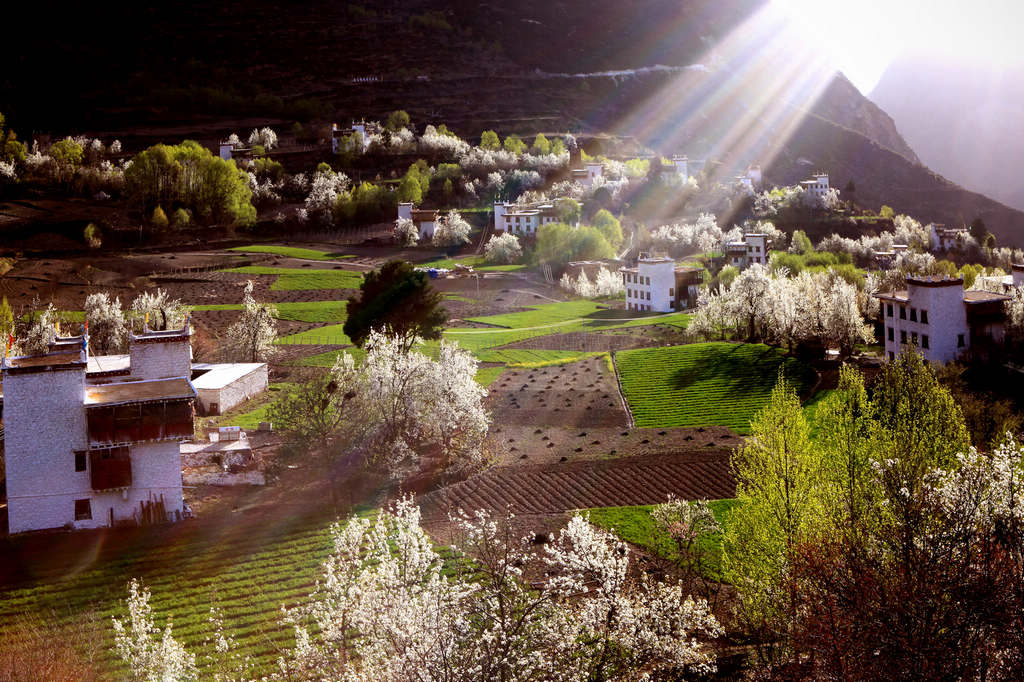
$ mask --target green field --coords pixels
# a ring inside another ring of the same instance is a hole
[[[347,302],[342,300],[334,301],[285,302],[273,304],[277,310],[276,319],[314,323],[319,322],[344,322],[346,316]],[[207,304],[190,306],[191,310],[199,312],[206,311],[226,311],[239,310],[243,308],[242,304]]]
[[[283,345],[350,345],[351,341],[345,334],[343,328],[345,324],[334,324],[316,328],[279,338],[274,342]]]
[[[505,363],[511,367],[521,367],[532,368],[574,362],[585,358],[604,354],[600,352],[588,352],[560,350],[511,349],[483,350],[476,355],[482,362],[498,362]]]
[[[470,256],[455,259],[449,258],[441,259],[415,265],[418,267],[446,269],[454,269],[457,264],[472,267],[476,270],[497,272],[498,271],[508,272],[524,270],[528,266],[520,264],[488,265],[483,256]]]
[[[780,366],[802,391],[810,387],[814,379],[813,369],[792,358],[786,358],[781,350],[758,344],[704,343],[679,346],[621,351],[615,357],[623,390],[638,427],[726,426],[741,434],[748,434],[750,420],[765,404],[778,376]]]
[[[267,413],[283,395],[288,390],[295,384],[287,383],[273,383],[268,386],[268,391],[245,402],[236,410],[232,410],[215,418],[215,424],[219,426],[226,425],[238,426],[248,430],[256,430],[260,422],[267,421]]]
[[[479,368],[476,373],[475,379],[482,387],[487,387],[499,378],[499,376],[505,371],[506,367],[487,367],[483,368]]]
[[[227,272],[256,275],[278,275],[277,279],[271,287],[272,290],[309,290],[332,289],[358,289],[363,279],[362,273],[353,271],[341,270],[324,270],[293,268],[285,268],[258,266],[248,266],[224,270]]]
[[[173,615],[173,635],[195,653],[209,653],[203,642],[211,632],[208,620],[211,604],[221,608],[228,633],[235,638],[241,654],[251,656],[259,665],[261,675],[271,673],[280,648],[294,645],[293,629],[280,626],[280,606],[305,600],[332,545],[328,530],[329,520],[321,514],[280,516],[276,522],[245,523],[243,514],[223,518],[223,523],[196,528],[192,522],[127,531],[105,541],[101,535],[92,535],[93,547],[80,547],[84,540],[54,536],[54,543],[75,543],[59,558],[67,565],[47,566],[55,557],[32,559],[34,572],[30,586],[0,592],[0,636],[16,614],[55,612],[61,619],[87,612],[96,617],[104,639],[87,643],[109,670],[108,678],[117,679],[111,647],[113,643],[110,616],[125,617],[126,582],[137,576],[152,592],[152,604],[159,626]],[[6,558],[14,554],[20,538],[0,542],[0,550]]]
[[[348,254],[334,253],[313,249],[275,245],[258,245],[254,244],[245,246],[233,247],[227,250],[252,253],[267,253],[286,257],[315,260],[333,260],[353,258],[356,256]]]
[[[614,530],[622,539],[639,546],[662,558],[674,560],[678,557],[675,544],[669,536],[658,529],[650,515],[653,505],[635,506],[596,508],[585,510],[594,524],[609,530]],[[713,578],[720,575],[721,551],[721,534],[703,537],[700,542],[707,553],[707,561],[703,573],[706,577]],[[726,528],[732,511],[738,503],[736,499],[711,500],[709,504],[719,524]]]

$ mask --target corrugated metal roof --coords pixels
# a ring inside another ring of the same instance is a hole
[[[216,364],[194,363],[192,367],[194,371],[208,370],[193,380],[192,385],[197,389],[219,389],[229,385],[234,382],[265,366],[265,363],[232,363]]]

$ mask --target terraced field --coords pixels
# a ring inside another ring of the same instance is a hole
[[[623,390],[638,427],[704,426],[717,425],[726,426],[742,434],[749,433],[750,420],[765,404],[781,369],[804,391],[814,383],[814,373],[810,367],[792,358],[786,358],[780,350],[759,344],[704,343],[679,346],[621,351],[615,357]]]
[[[329,521],[321,515],[299,514],[253,517],[235,513],[218,525],[194,521],[165,526],[98,533],[18,538],[0,544],[5,559],[0,586],[0,637],[4,637],[4,626],[20,613],[55,613],[66,619],[88,611],[98,617],[105,639],[87,644],[98,651],[113,680],[117,662],[111,654],[112,634],[110,615],[122,617],[127,580],[137,576],[152,592],[152,604],[160,624],[173,615],[174,637],[202,656],[209,629],[208,617],[211,605],[218,605],[242,653],[255,659],[263,675],[272,671],[280,648],[294,645],[292,629],[279,626],[280,606],[305,600],[331,547]]]
[[[354,258],[354,255],[326,252],[321,250],[277,245],[254,245],[234,247],[228,250],[251,253],[267,253],[287,257],[314,260],[337,260]]]
[[[319,322],[344,322],[347,315],[347,302],[343,300],[333,301],[281,302],[273,304],[277,310],[277,319],[314,323]],[[190,306],[191,310],[198,312],[209,311],[230,311],[243,309],[243,304],[205,304]]]
[[[713,499],[730,498],[735,495],[735,483],[730,470],[727,448],[717,448],[705,453],[662,454],[627,457],[618,459],[569,462],[560,464],[493,468],[459,483],[431,493],[421,499],[425,514],[443,514],[449,508],[504,510],[508,508],[517,514],[551,514],[576,509],[658,504],[665,501],[670,494],[686,499]]]
[[[324,270],[259,266],[246,266],[226,270],[226,272],[255,275],[278,275],[270,290],[280,291],[285,290],[289,291],[310,290],[358,289],[364,276],[359,272],[343,270]]]

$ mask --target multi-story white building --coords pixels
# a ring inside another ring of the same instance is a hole
[[[353,122],[350,128],[344,129],[339,127],[337,123],[332,123],[332,153],[339,153],[341,138],[352,135],[358,146],[358,151],[364,153],[368,150],[371,140],[371,135],[380,133],[380,129],[377,124],[364,121]]]
[[[677,267],[672,258],[641,255],[635,267],[627,267],[621,268],[625,290],[626,310],[662,312],[668,312],[690,308],[695,305],[701,280],[701,269],[690,267]]]
[[[731,265],[742,270],[755,262],[766,266],[768,262],[769,250],[771,245],[767,235],[763,233],[748,233],[740,240],[727,243],[725,247],[727,265]]]
[[[685,180],[690,177],[689,161],[686,155],[680,156],[676,155],[671,159],[675,167],[676,171],[683,180]],[[655,159],[652,163],[653,163],[657,160]]]
[[[830,189],[829,181],[829,177],[827,173],[818,172],[812,175],[810,179],[802,181],[800,185],[804,190],[819,199],[823,199],[828,193]]]
[[[405,218],[411,220],[417,229],[420,240],[431,239],[436,229],[437,223],[439,219],[439,212],[435,209],[418,209],[414,208],[413,204],[408,202],[398,203],[398,219]]]
[[[591,187],[596,179],[603,177],[603,165],[599,162],[586,162],[583,169],[575,169],[571,171],[571,179],[576,182],[585,187]]]
[[[539,203],[522,205],[509,203],[494,203],[494,234],[508,233],[523,237],[535,237],[537,230],[541,225],[558,222],[558,214],[553,203]]]
[[[895,358],[905,346],[916,347],[926,360],[936,363],[947,363],[955,360],[971,348],[1003,339],[1005,314],[1004,303],[1010,298],[1006,295],[974,290],[964,291],[962,279],[933,276],[908,276],[906,290],[876,293],[880,306],[886,355],[890,359]]]
[[[9,532],[13,533],[50,528],[89,528],[180,519],[183,507],[179,443],[193,436],[193,405],[196,393],[190,381],[190,333],[187,326],[178,330],[131,335],[130,364],[126,372],[122,362],[107,363],[118,367],[90,369],[85,337],[55,339],[50,354],[5,358],[2,369]]]
[[[958,228],[947,228],[944,224],[929,223],[930,242],[930,246],[933,251],[943,252],[961,248],[968,233],[966,230]]]

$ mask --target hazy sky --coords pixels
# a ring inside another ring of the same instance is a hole
[[[984,64],[989,67],[1006,68],[1024,66],[1024,51],[1020,36],[1024,26],[1024,0],[782,0],[772,1],[817,38],[819,49],[865,94],[870,93],[891,61],[906,53],[930,56],[956,62]]]

